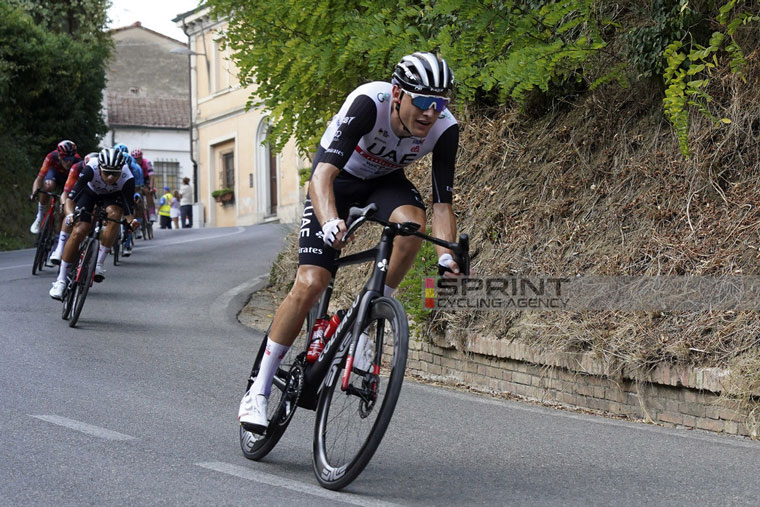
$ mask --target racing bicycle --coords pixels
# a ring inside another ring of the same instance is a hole
[[[32,274],[36,275],[38,271],[41,271],[46,264],[52,250],[56,236],[56,228],[55,224],[57,212],[57,201],[61,195],[39,189],[37,189],[31,198],[36,198],[40,193],[50,195],[50,203],[43,217],[37,239],[34,262],[32,268]]]
[[[105,222],[110,221],[126,225],[126,220],[115,220],[108,217],[106,209],[99,205],[95,212],[90,214],[93,218],[93,223],[88,234],[80,243],[78,259],[68,276],[62,299],[63,304],[62,313],[62,318],[69,321],[69,327],[75,327],[84,305],[89,289],[93,284],[100,243],[100,233],[105,231]],[[79,219],[84,212],[89,214],[86,210],[77,209],[74,215],[74,221]]]
[[[419,225],[415,223],[394,223],[374,217],[377,207],[371,204],[364,208],[351,208],[345,238],[350,237],[366,220],[383,225],[381,240],[374,248],[342,257],[336,257],[336,269],[349,265],[374,261],[372,273],[341,321],[316,362],[308,363],[305,358],[310,341],[309,336],[317,317],[326,318],[334,282],[334,276],[320,300],[308,314],[305,333],[297,338],[275,374],[268,406],[268,426],[262,436],[241,425],[239,432],[241,449],[245,457],[252,460],[261,460],[274,448],[284,433],[298,406],[316,411],[313,446],[313,470],[320,485],[330,490],[339,490],[351,483],[364,469],[376,451],[391,420],[403,381],[408,345],[408,320],[403,306],[396,298],[382,296],[395,236],[414,236],[452,250],[463,273],[469,273],[469,237],[463,233],[456,244],[418,232]],[[265,350],[266,340],[263,339],[247,381],[246,393],[254,382]]]

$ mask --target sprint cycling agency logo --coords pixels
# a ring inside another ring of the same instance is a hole
[[[538,311],[646,311],[669,312],[732,311],[760,311],[760,276],[737,275],[720,277],[700,276],[629,276],[607,277],[594,276],[556,277],[539,277],[423,278],[423,308],[449,311],[486,310],[519,311],[527,310]]]

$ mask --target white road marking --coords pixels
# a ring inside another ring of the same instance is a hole
[[[310,495],[357,506],[397,506],[395,504],[351,493],[341,493],[327,490],[315,485],[306,484],[248,468],[223,462],[204,462],[196,464],[197,466],[241,478]]]
[[[31,263],[26,263],[28,264],[17,265],[4,267],[0,268],[0,271],[5,270],[13,269],[17,269],[27,267],[31,267]]]
[[[198,242],[208,240],[221,238],[236,235],[245,232],[245,228],[238,226],[235,231],[227,233],[211,235],[210,236],[192,237],[186,239],[170,241],[170,242],[156,244],[154,245],[144,246],[139,242],[139,248],[135,248],[138,251],[146,250],[156,248],[161,248],[171,246]]]
[[[123,441],[130,440],[134,440],[137,438],[128,435],[78,421],[54,415],[29,415],[31,417],[64,427],[90,435],[101,439]]]

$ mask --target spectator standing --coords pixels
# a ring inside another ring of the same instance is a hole
[[[180,205],[180,195],[179,191],[175,190],[171,201],[170,215],[173,225],[173,229],[179,229]]]
[[[185,177],[182,181],[182,184],[180,188],[180,211],[182,228],[192,228],[193,224],[193,213],[192,206],[194,202],[194,190],[189,178]]]
[[[159,201],[159,205],[160,229],[171,229],[171,204],[173,197],[170,191],[170,187],[166,186],[164,188],[164,193]]]

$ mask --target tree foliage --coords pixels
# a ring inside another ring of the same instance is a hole
[[[101,115],[102,92],[105,87],[105,68],[111,45],[108,36],[96,25],[78,26],[75,36],[68,33],[68,23],[64,26],[59,23],[60,14],[51,7],[59,4],[52,2],[41,2],[0,0],[0,126],[0,146],[5,154],[0,163],[0,184],[17,196],[27,194],[45,155],[63,138],[75,140],[81,153],[97,149],[100,137],[108,130]],[[48,5],[50,18],[39,18],[42,4]],[[91,6],[101,6],[105,17],[105,3],[100,0],[93,0]],[[18,202],[11,200],[5,204],[17,209],[21,206]],[[86,2],[74,2],[83,9]],[[20,231],[8,235],[22,237]],[[86,21],[75,16],[75,20]]]
[[[549,99],[613,82],[626,87],[632,80],[655,79],[668,91],[663,105],[681,140],[685,134],[683,119],[690,106],[704,112],[707,99],[703,74],[710,71],[707,59],[727,54],[736,73],[742,71],[743,51],[733,34],[740,27],[757,26],[757,17],[747,10],[757,9],[757,2],[744,1],[632,0],[610,2],[599,0],[394,0],[386,3],[367,0],[275,0],[265,1],[207,0],[215,16],[231,21],[223,39],[232,49],[243,84],[255,84],[248,105],[270,110],[274,136],[278,147],[292,136],[305,152],[313,148],[327,120],[347,94],[360,83],[371,80],[388,80],[393,66],[404,54],[419,50],[433,51],[445,57],[455,72],[456,95],[459,101],[496,106],[510,101],[523,102],[537,94]],[[714,35],[716,25],[723,38]]]

